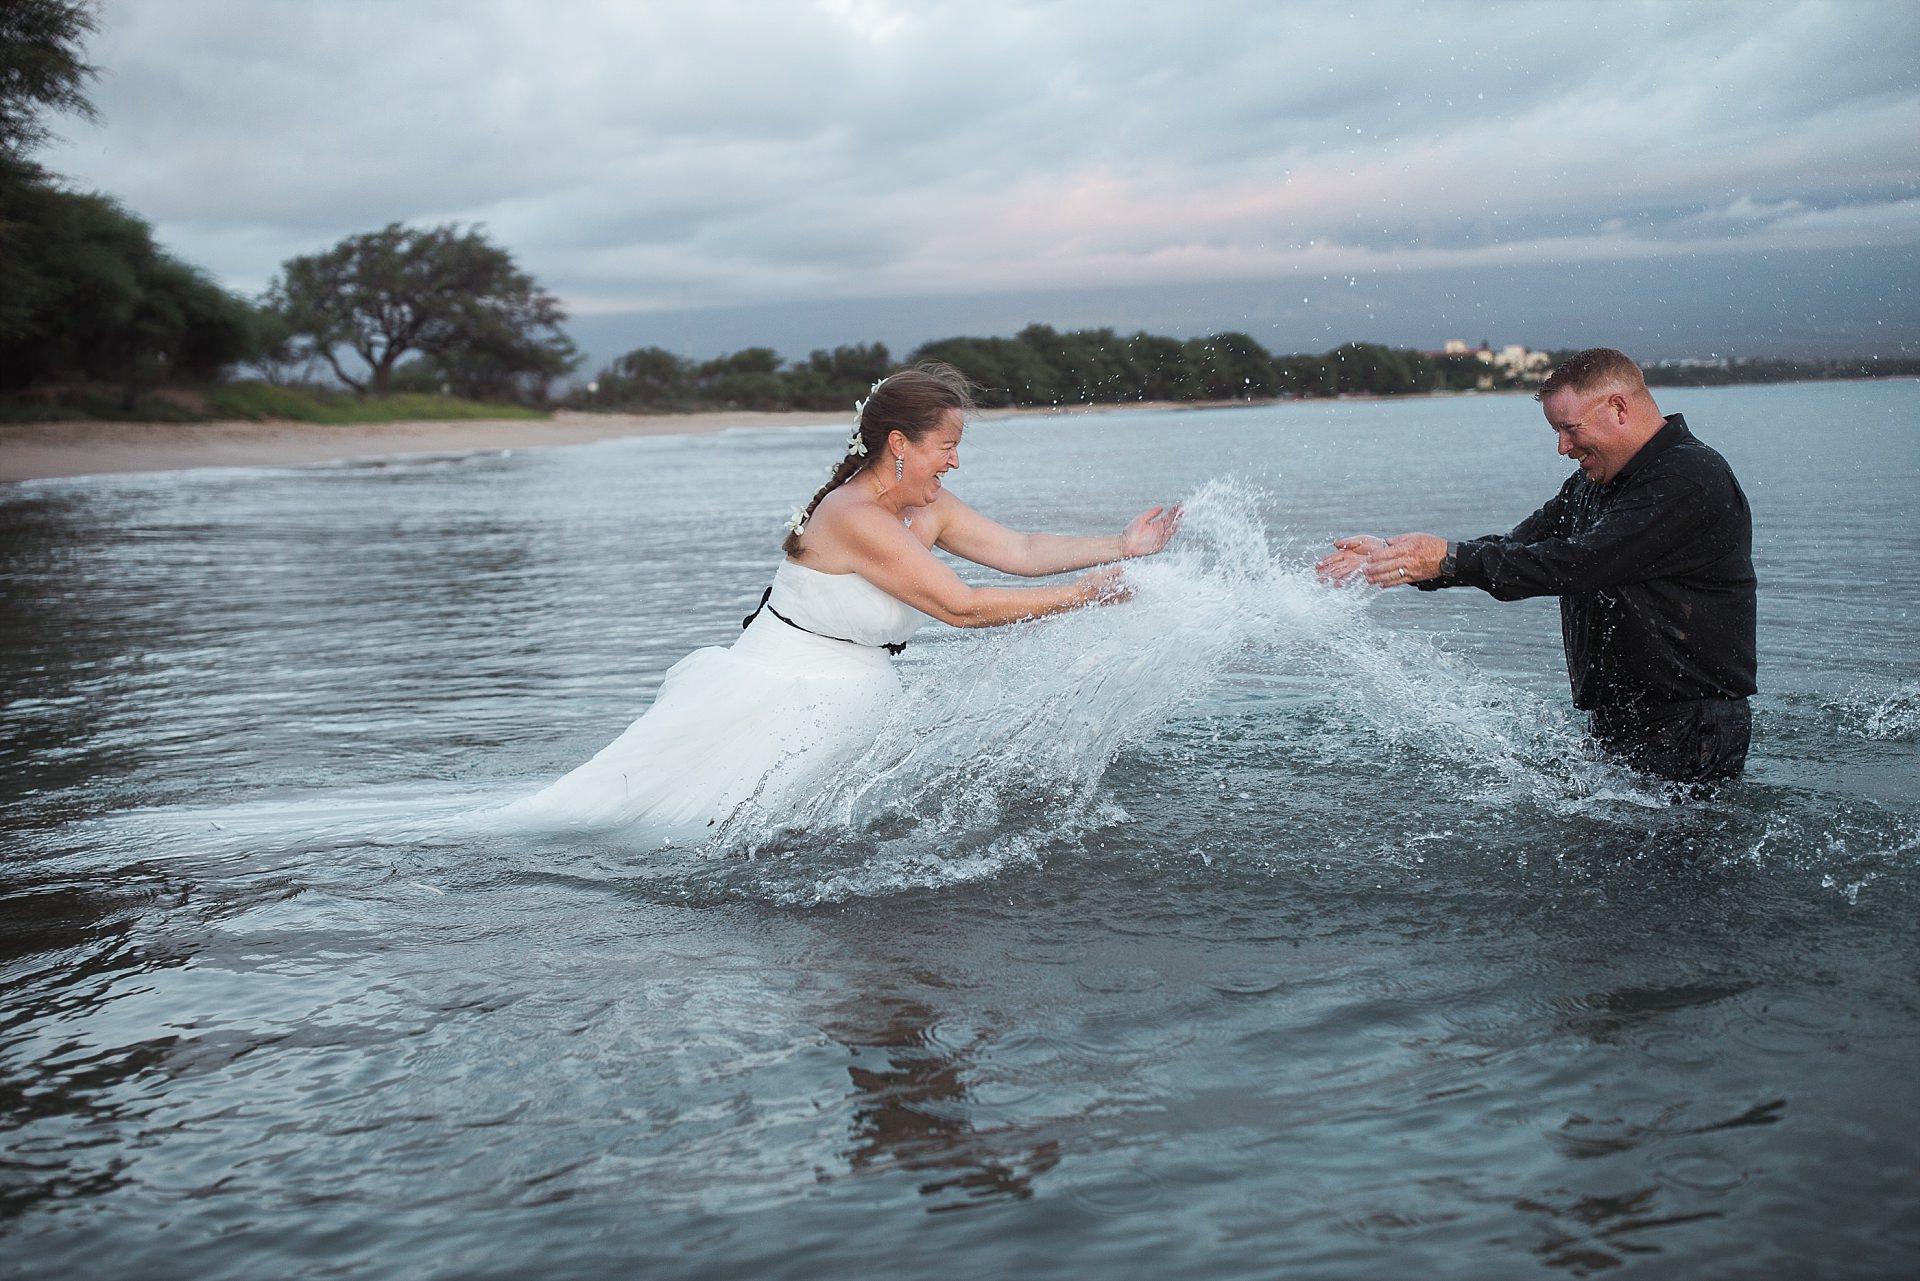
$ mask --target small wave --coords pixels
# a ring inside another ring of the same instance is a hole
[[[1920,737],[1920,681],[1908,681],[1889,691],[1882,689],[1856,689],[1842,696],[1825,700],[1821,709],[1832,721],[1835,731],[1846,736],[1870,741],[1893,742],[1912,742]]]

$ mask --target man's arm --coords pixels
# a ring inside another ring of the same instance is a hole
[[[1508,536],[1478,539],[1454,545],[1450,577],[1433,584],[1475,586],[1502,600],[1600,590],[1646,577],[1655,564],[1702,535],[1711,518],[1710,506],[1700,501],[1700,486],[1682,477],[1660,479],[1615,500],[1592,526],[1576,535],[1562,535],[1555,524],[1543,530],[1531,517]]]
[[[1520,523],[1509,535],[1489,535],[1464,543],[1452,543],[1431,534],[1419,533],[1400,534],[1385,540],[1362,535],[1335,541],[1337,552],[1319,562],[1315,568],[1324,582],[1344,582],[1361,573],[1375,586],[1414,585],[1424,590],[1473,585],[1457,578],[1457,554],[1460,547],[1511,540],[1534,542],[1549,536],[1559,528],[1571,481],[1558,494]]]

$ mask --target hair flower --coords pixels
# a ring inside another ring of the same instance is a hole
[[[868,396],[857,401],[855,405],[853,430],[847,443],[847,455],[852,456],[867,456],[870,450],[862,437],[862,423],[865,407],[871,398],[887,380],[887,375],[871,384]]]
[[[804,532],[808,513],[802,507],[795,507],[789,519],[786,523],[786,527],[793,535],[797,536]]]

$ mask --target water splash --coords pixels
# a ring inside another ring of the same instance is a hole
[[[336,868],[444,889],[453,868],[465,879],[542,868],[684,900],[748,899],[805,905],[991,880],[1009,870],[1116,848],[1149,862],[1164,854],[1237,876],[1319,867],[1340,877],[1392,867],[1416,876],[1462,858],[1475,870],[1526,865],[1538,851],[1600,863],[1675,851],[1783,872],[1832,876],[1850,902],[1870,903],[1910,884],[1920,824],[1908,805],[1851,801],[1749,778],[1729,800],[1675,807],[1669,790],[1597,759],[1564,703],[1483,673],[1437,638],[1386,614],[1409,594],[1330,588],[1312,578],[1317,545],[1275,535],[1279,499],[1250,485],[1216,480],[1188,499],[1185,528],[1167,553],[1130,565],[1131,602],[984,633],[929,629],[899,665],[906,689],[873,744],[800,808],[742,808],[705,847],[656,850],[628,831],[538,838],[506,833],[474,818],[528,782],[393,783],[312,794],[278,793],[114,813],[54,824],[24,841],[30,854],[95,858],[102,849],[205,867]],[[1807,701],[1800,714],[1829,742],[1865,739],[1904,752],[1920,699],[1912,685]],[[1408,800],[1383,813],[1376,790],[1386,779]]]
[[[1423,756],[1433,771],[1507,802],[1526,796],[1557,809],[1623,801],[1633,807],[1666,807],[1666,791],[1595,759],[1565,713],[1516,687],[1484,677],[1425,638],[1384,628],[1370,614],[1372,590],[1331,588],[1314,580],[1309,553],[1275,541],[1262,518],[1273,499],[1255,487],[1220,479],[1187,499],[1183,531],[1168,552],[1127,568],[1135,598],[1123,605],[922,644],[902,670],[906,691],[873,746],[797,812],[771,813],[749,803],[723,825],[709,851],[756,856],[756,889],[785,901],[814,902],[985,879],[1098,827],[1128,821],[1127,801],[1103,786],[1109,767],[1125,753],[1152,761],[1164,756],[1160,731],[1225,681],[1301,676],[1318,687],[1324,715],[1275,708],[1274,736],[1318,736],[1335,760],[1376,761],[1384,747]]]
[[[1890,690],[1875,688],[1858,688],[1841,697],[1825,700],[1821,709],[1831,718],[1837,732],[1848,737],[1881,742],[1911,742],[1920,736],[1920,681],[1907,681]]]

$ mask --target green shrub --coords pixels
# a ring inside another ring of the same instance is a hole
[[[380,423],[414,420],[539,419],[548,415],[522,406],[482,403],[453,397],[415,393],[365,399],[313,389],[282,387],[255,380],[222,384],[206,394],[210,418],[273,419],[332,424]]]

